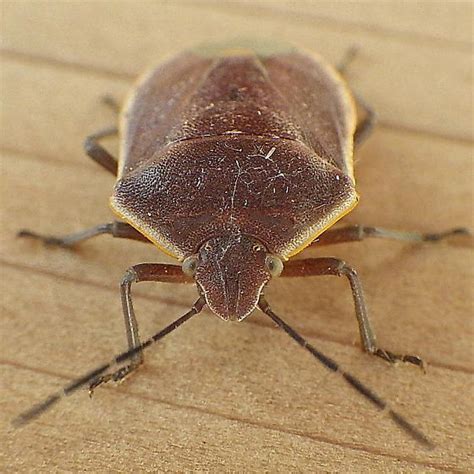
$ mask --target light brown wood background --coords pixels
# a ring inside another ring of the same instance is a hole
[[[349,70],[348,81],[379,113],[380,123],[372,137],[357,153],[357,175],[362,200],[347,222],[433,232],[460,225],[472,227],[472,3],[455,1],[387,2],[259,1],[74,2],[2,1],[1,127],[2,177],[1,188],[2,234],[1,249],[2,273],[0,470],[4,472],[128,472],[135,471],[288,472],[419,472],[472,470],[473,394],[472,242],[465,238],[433,245],[417,245],[386,241],[372,241],[312,251],[313,255],[336,255],[356,266],[365,286],[372,319],[382,346],[392,350],[420,354],[430,364],[426,375],[412,366],[392,367],[361,352],[348,283],[334,277],[273,282],[267,296],[276,311],[316,345],[379,392],[434,440],[438,448],[431,452],[423,450],[337,378],[329,374],[265,318],[257,313],[241,324],[225,324],[207,312],[193,320],[148,352],[146,366],[125,385],[98,390],[91,401],[83,390],[30,425],[15,431],[8,422],[20,411],[126,347],[117,285],[126,267],[143,261],[167,261],[158,251],[142,244],[100,237],[73,251],[45,248],[34,242],[15,239],[16,230],[26,227],[48,233],[68,232],[111,220],[107,202],[114,179],[85,157],[81,143],[86,135],[114,122],[114,116],[98,100],[105,92],[122,99],[138,73],[165,56],[199,42],[245,36],[292,41],[319,52],[336,64],[349,46],[359,45],[360,54]],[[136,288],[136,307],[143,335],[150,335],[188,309],[195,296],[195,289],[143,283]]]

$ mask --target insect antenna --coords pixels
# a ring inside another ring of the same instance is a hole
[[[63,398],[69,396],[80,388],[89,383],[94,379],[108,370],[112,369],[124,362],[132,358],[137,354],[163,338],[202,310],[205,305],[205,299],[201,296],[194,304],[192,309],[141,344],[114,357],[111,361],[88,372],[86,374],[70,383],[57,392],[52,394],[41,402],[33,406],[28,410],[22,413],[11,422],[15,427],[19,427],[28,423],[50,409]]]
[[[307,341],[291,327],[276,315],[271,309],[263,295],[260,297],[258,305],[261,311],[268,316],[293,339],[302,347],[312,354],[318,360],[330,371],[339,373],[345,381],[380,410],[386,411],[392,420],[406,433],[415,440],[424,446],[429,449],[434,449],[434,444],[422,432],[405,419],[402,415],[391,409],[387,402],[382,399],[373,391],[352,375],[345,371],[333,360],[322,353]]]

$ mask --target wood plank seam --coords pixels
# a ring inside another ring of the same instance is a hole
[[[450,40],[426,34],[413,32],[408,33],[373,25],[365,25],[345,20],[337,20],[328,16],[316,15],[310,12],[303,14],[296,11],[275,8],[262,5],[253,5],[250,12],[246,5],[234,3],[230,6],[228,3],[225,7],[219,2],[205,1],[200,0],[197,2],[201,6],[211,10],[219,9],[224,12],[231,11],[233,15],[241,16],[245,18],[252,17],[256,14],[264,16],[267,18],[274,17],[289,23],[299,24],[302,22],[312,26],[316,23],[329,29],[338,30],[343,27],[345,31],[350,31],[356,33],[362,31],[365,33],[381,38],[391,37],[400,42],[407,43],[413,43],[416,45],[425,44],[432,45],[437,42],[437,46],[469,53],[472,51],[472,43],[456,40]]]
[[[400,458],[398,454],[384,452],[378,449],[368,446],[364,446],[322,436],[310,435],[306,433],[291,429],[282,429],[282,426],[257,421],[251,419],[228,414],[215,411],[196,406],[173,402],[169,400],[138,393],[123,385],[118,391],[117,387],[106,387],[105,390],[114,396],[123,396],[141,400],[145,400],[175,408],[188,410],[218,417],[228,421],[232,421],[278,432],[297,436],[306,439],[326,443],[335,446],[339,446],[367,453],[394,459],[402,459],[420,466],[429,467],[447,471],[452,468],[436,463],[425,461],[421,461],[412,456],[404,457]],[[0,364],[8,365],[23,370],[48,375],[69,382],[72,378],[66,375],[40,369],[22,364],[5,361],[0,360]],[[39,420],[38,424],[46,424]]]

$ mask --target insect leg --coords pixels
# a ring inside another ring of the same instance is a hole
[[[358,95],[352,92],[357,104],[357,108],[362,110],[363,114],[363,118],[357,123],[355,132],[354,133],[354,145],[357,146],[361,144],[370,134],[376,122],[376,115],[374,109],[368,105],[364,99]],[[352,46],[347,49],[336,68],[341,75],[345,76],[350,65],[357,56],[359,49],[357,46]]]
[[[36,418],[47,411],[64,398],[71,395],[82,387],[88,384],[99,376],[107,371],[116,367],[126,361],[131,359],[172,332],[195,315],[200,313],[205,305],[205,299],[201,296],[189,311],[142,343],[138,346],[128,350],[116,356],[110,361],[88,372],[79,378],[77,378],[57,392],[52,394],[48,397],[22,413],[13,420],[12,424],[17,427],[24,425]]]
[[[120,113],[121,107],[119,103],[112,95],[106,94],[101,97],[101,102],[105,105],[116,114],[118,115]]]
[[[286,263],[282,276],[293,277],[315,276],[324,275],[345,276],[349,281],[352,292],[361,341],[365,351],[372,355],[377,356],[391,363],[398,361],[408,362],[424,368],[423,362],[417,355],[404,355],[396,354],[378,347],[375,334],[369,319],[362,286],[356,271],[342,260],[330,257],[326,258],[315,258],[298,260],[294,260]]]
[[[143,263],[129,268],[125,273],[120,286],[123,313],[128,344],[130,350],[140,346],[141,344],[139,336],[138,326],[133,305],[131,291],[131,287],[133,283],[148,281],[175,283],[191,283],[193,280],[182,272],[181,266],[174,265]],[[90,394],[98,386],[111,380],[117,382],[122,380],[129,375],[143,363],[143,353],[140,351],[130,358],[130,363],[120,368],[115,372],[101,376],[92,381],[90,385]]]
[[[258,305],[260,310],[268,316],[293,339],[302,347],[310,353],[329,370],[335,373],[339,373],[346,382],[380,410],[386,411],[391,418],[398,426],[419,443],[430,449],[434,447],[430,440],[419,430],[398,413],[391,409],[385,401],[355,377],[341,368],[334,360],[326,356],[307,341],[291,327],[273,312],[269,306],[263,295],[259,299]]]
[[[151,243],[147,238],[127,223],[116,221],[110,223],[102,224],[77,232],[63,236],[56,236],[44,235],[28,230],[22,230],[18,232],[17,237],[26,237],[40,240],[45,244],[50,246],[71,247],[78,243],[96,236],[104,234],[108,234],[114,237],[134,240]]]
[[[100,145],[99,141],[103,138],[119,134],[116,126],[112,126],[101,130],[87,137],[84,142],[84,148],[87,155],[115,176],[117,175],[118,165],[117,161],[105,148]]]
[[[343,76],[346,74],[348,68],[357,56],[359,51],[359,47],[355,45],[352,45],[352,46],[346,49],[342,58],[338,64],[336,66],[337,71]]]
[[[387,229],[360,225],[352,225],[328,230],[316,239],[311,245],[313,246],[328,245],[346,242],[361,241],[370,237],[417,242],[434,242],[456,235],[470,235],[469,229],[463,228],[455,228],[445,231],[437,233],[425,233],[401,231]]]
[[[356,147],[363,143],[367,139],[371,133],[375,125],[377,118],[374,109],[367,104],[360,96],[353,93],[357,103],[358,108],[363,109],[363,118],[357,123],[353,138],[354,142],[354,146]]]

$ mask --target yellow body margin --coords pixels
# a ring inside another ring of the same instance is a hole
[[[109,204],[113,212],[121,219],[126,222],[134,228],[148,239],[160,250],[167,255],[180,261],[184,260],[182,259],[184,257],[172,252],[171,250],[167,248],[149,233],[145,231],[141,228],[134,222],[124,214],[117,209],[113,201],[113,196],[109,199]]]
[[[357,124],[356,102],[353,95],[345,80],[336,68],[326,61],[323,57],[316,53],[302,48],[297,48],[297,50],[305,53],[324,67],[327,73],[339,87],[339,92],[341,95],[346,108],[345,113],[345,118],[348,124],[348,132],[345,144],[343,148],[344,162],[346,166],[346,172],[351,178],[355,186],[353,146],[354,147],[353,139]],[[353,201],[337,215],[326,224],[320,228],[316,228],[310,237],[306,239],[293,250],[290,251],[286,254],[283,252],[282,258],[288,259],[298,254],[311,244],[316,238],[330,228],[338,221],[353,210],[359,202],[359,196],[355,190]]]
[[[346,172],[355,184],[354,167],[354,161],[353,152],[354,144],[353,140],[355,131],[357,126],[357,108],[355,98],[346,81],[336,68],[325,59],[317,53],[303,48],[298,49],[313,59],[322,66],[323,66],[326,72],[339,87],[338,91],[345,106],[345,110],[344,117],[348,124],[348,132],[346,139],[345,146],[343,147],[344,163],[346,167]]]
[[[359,196],[356,192],[355,199],[351,205],[333,219],[330,222],[320,229],[317,229],[311,237],[307,239],[295,249],[288,254],[283,256],[285,260],[286,260],[296,255],[302,251],[312,243],[316,238],[327,230],[331,227],[338,221],[354,209],[358,203],[359,199]]]

